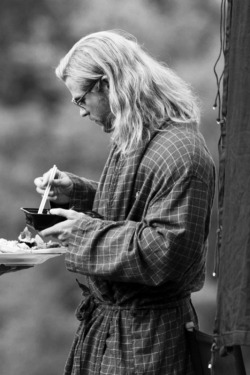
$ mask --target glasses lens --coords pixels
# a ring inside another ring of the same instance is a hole
[[[88,93],[84,94],[84,96],[80,97],[75,103],[76,105],[82,108],[84,107],[85,103],[85,95]]]
[[[85,96],[92,91],[92,90],[96,84],[98,82],[94,81],[92,85],[90,86],[89,90],[86,91],[80,98],[76,100],[77,99],[72,99],[72,102],[76,105],[82,108],[85,108],[86,103],[85,102]]]

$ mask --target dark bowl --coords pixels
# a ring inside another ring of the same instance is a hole
[[[38,208],[21,208],[21,209],[25,214],[26,220],[26,224],[30,226],[39,231],[40,231],[47,228],[52,226],[58,223],[66,220],[66,218],[58,215],[51,214],[49,213],[50,209],[44,209],[42,214],[38,214]]]

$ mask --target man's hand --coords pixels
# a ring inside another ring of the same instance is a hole
[[[63,246],[68,246],[70,240],[78,229],[76,224],[79,219],[86,220],[86,224],[92,220],[89,216],[82,213],[77,212],[73,210],[67,210],[60,208],[55,208],[50,210],[51,214],[53,214],[65,217],[67,220],[57,224],[44,230],[39,233],[42,237],[46,237],[51,236],[57,239],[61,242]]]
[[[48,198],[49,200],[53,201],[58,204],[65,204],[69,202],[70,193],[71,193],[73,186],[73,184],[71,180],[65,172],[61,172],[60,170],[57,170],[54,181],[52,179],[50,192]],[[48,172],[44,173],[42,177],[37,177],[34,181],[35,186],[36,184],[36,190],[39,194],[43,195],[48,184],[51,171],[51,168]]]
[[[8,266],[1,264],[0,267],[0,275],[2,275],[8,273],[14,272],[26,269],[33,267],[34,266],[17,266],[11,267],[13,266]]]

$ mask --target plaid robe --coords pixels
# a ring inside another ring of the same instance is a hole
[[[86,278],[83,284],[79,283],[85,297],[75,313],[80,322],[65,369],[65,375],[95,375],[99,374],[132,375],[194,375],[185,338],[185,323],[191,320],[198,324],[195,312],[190,301],[190,294],[202,288],[205,276],[205,264],[211,211],[214,193],[214,165],[203,138],[195,125],[185,124],[169,124],[165,129],[155,131],[151,138],[135,151],[125,156],[119,154],[114,146],[111,151],[99,183],[91,181],[69,174],[74,184],[73,191],[70,204],[80,211],[92,209],[102,215],[104,219],[90,218],[87,224],[80,219],[77,223],[77,231],[69,246],[66,256],[66,266],[68,270],[81,274]]]

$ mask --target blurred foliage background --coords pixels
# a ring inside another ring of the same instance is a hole
[[[0,204],[1,238],[16,239],[25,224],[20,207],[39,207],[40,199],[33,185],[34,178],[41,175],[55,163],[59,168],[93,179],[98,179],[109,151],[109,136],[105,134],[94,124],[85,119],[80,118],[78,109],[70,104],[70,95],[55,76],[54,71],[60,59],[79,38],[91,32],[114,28],[123,29],[135,35],[151,54],[160,60],[166,61],[179,75],[191,84],[201,100],[202,108],[201,130],[217,165],[218,161],[217,148],[219,133],[216,116],[212,109],[217,90],[213,67],[219,52],[219,34],[220,0],[125,0],[70,0],[24,0],[0,0],[0,45],[1,49],[0,70],[1,74],[0,97],[1,122],[0,131]],[[2,276],[0,290],[0,375],[61,375],[77,324],[73,313],[81,299],[81,293],[75,282],[76,275],[70,273],[65,269],[63,257],[59,257],[28,270]],[[217,201],[216,197],[213,211],[207,267],[207,279],[204,289],[192,297],[200,319],[201,330],[212,333],[214,318],[216,294],[216,282],[212,277],[216,239]]]

